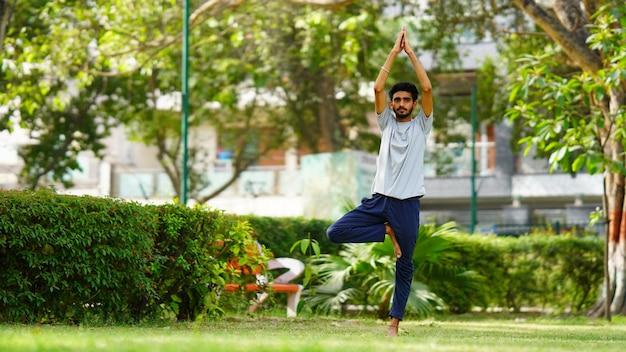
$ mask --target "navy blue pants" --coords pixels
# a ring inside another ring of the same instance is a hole
[[[337,243],[354,243],[383,242],[385,238],[385,222],[389,223],[395,234],[403,255],[396,262],[395,284],[391,309],[389,316],[402,320],[410,292],[413,276],[414,268],[412,259],[418,235],[419,221],[420,199],[417,197],[401,200],[378,194],[374,194],[371,198],[363,198],[362,204],[339,219],[327,229],[327,236],[330,241]]]

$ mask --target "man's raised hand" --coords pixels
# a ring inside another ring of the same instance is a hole
[[[405,27],[403,27],[397,38],[393,48],[392,51],[398,54],[404,50],[405,44],[405,39],[406,31]]]
[[[403,45],[402,47],[406,54],[408,55],[414,52],[413,51],[413,50],[409,42],[409,41],[406,36],[406,32],[404,35],[403,41]]]

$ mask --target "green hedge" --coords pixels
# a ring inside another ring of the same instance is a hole
[[[223,311],[219,301],[220,289],[227,282],[234,282],[239,275],[229,269],[232,261],[236,261],[241,265],[254,267],[265,265],[264,259],[248,250],[255,247],[252,229],[247,222],[234,216],[225,214],[219,210],[202,207],[191,208],[175,204],[167,204],[159,206],[149,206],[158,217],[158,227],[153,239],[154,243],[152,257],[149,263],[148,275],[156,292],[156,298],[147,303],[145,315],[164,309],[178,320],[194,320],[209,315],[221,315]]]
[[[92,314],[136,316],[138,302],[150,299],[155,293],[150,280],[145,274],[152,245],[151,234],[157,232],[154,217],[147,209],[129,204],[88,198],[62,197],[50,191],[28,192],[2,191],[0,199],[0,317],[3,321],[22,321],[81,320],[88,312]]]
[[[221,308],[217,299],[217,288],[228,280],[233,280],[238,275],[225,269],[232,258],[251,265],[263,265],[261,258],[248,258],[246,249],[253,243],[252,230],[246,222],[205,207],[190,208],[172,204],[157,206],[149,206],[113,199],[59,195],[50,190],[34,191],[0,191],[0,321],[21,322],[80,322],[86,320],[128,322],[156,316],[172,316],[180,320],[192,320],[207,314],[220,314]]]
[[[467,285],[456,285],[452,283],[438,283],[426,281],[432,291],[442,297],[453,313],[466,313],[475,307],[484,308],[499,307],[508,310],[518,311],[523,307],[541,307],[561,311],[581,312],[595,302],[602,280],[603,241],[595,237],[578,237],[571,235],[538,234],[515,237],[460,234],[454,238],[454,267],[477,273],[482,280],[475,284],[481,289],[466,289]],[[322,253],[337,254],[341,246],[327,241],[326,230],[332,222],[327,220],[308,220],[300,218],[279,218],[249,216],[245,217],[251,224],[259,240],[277,256],[295,257],[306,260],[299,251],[289,252],[293,243],[308,236],[319,241]]]
[[[326,231],[332,222],[327,220],[311,219],[305,219],[301,217],[296,217],[292,218],[286,217],[262,217],[250,215],[244,217],[251,225],[258,240],[269,249],[277,257],[285,257],[302,258],[302,253],[298,251],[289,252],[295,242],[310,237],[318,242],[323,253],[337,253],[341,246],[329,241],[326,236]]]
[[[50,190],[33,191],[0,191],[0,322],[64,322],[101,321],[130,322],[155,317],[188,320],[223,314],[226,294],[218,294],[223,283],[237,280],[238,274],[229,270],[229,261],[235,260],[241,265],[255,266],[264,265],[263,258],[249,256],[249,249],[256,238],[278,257],[295,257],[307,261],[300,251],[289,252],[295,242],[309,237],[318,241],[322,252],[336,254],[342,246],[328,242],[325,233],[331,221],[249,216],[239,217],[206,207],[187,207],[176,204],[146,205],[114,199],[60,195]],[[468,289],[454,283],[430,284],[430,289],[444,299],[454,313],[463,313],[475,307],[501,307],[518,311],[523,306],[543,307],[580,312],[595,301],[602,279],[602,239],[569,236],[537,235],[514,238],[463,234],[455,237],[455,267],[476,272],[482,279],[477,289]]]
[[[522,307],[550,308],[558,312],[569,311],[576,313],[584,310],[596,301],[603,278],[603,241],[596,237],[577,237],[569,235],[526,235],[518,237],[502,237],[465,234],[457,237],[458,265],[479,274],[483,279],[480,290],[462,291],[452,285],[431,288],[447,302],[453,312],[461,313],[469,311],[473,307],[498,307],[519,312]]]

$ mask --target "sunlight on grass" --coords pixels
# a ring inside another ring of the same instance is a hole
[[[626,344],[626,321],[618,320],[612,323],[582,319],[452,319],[420,321],[406,321],[401,326],[401,335],[397,338],[385,338],[386,323],[369,319],[332,319],[328,318],[294,319],[261,317],[257,318],[232,318],[214,322],[190,324],[170,324],[162,326],[94,327],[0,325],[0,351],[153,351],[157,352],[190,351],[334,351],[342,352],[357,351],[564,351],[621,351]]]

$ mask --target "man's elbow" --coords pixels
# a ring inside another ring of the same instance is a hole
[[[432,86],[429,82],[428,84],[422,85],[422,94],[431,94],[432,92]]]

